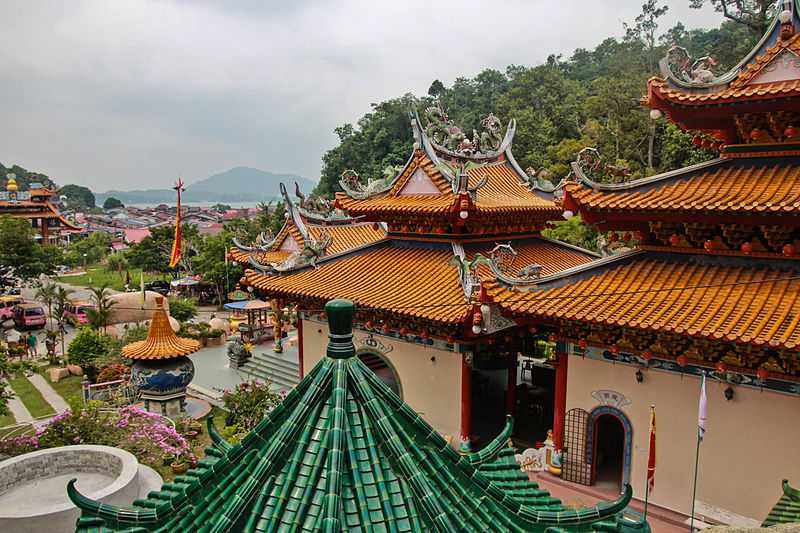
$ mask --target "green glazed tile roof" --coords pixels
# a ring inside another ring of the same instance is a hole
[[[794,488],[789,485],[788,480],[783,480],[783,494],[771,511],[762,525],[764,527],[787,523],[800,523],[800,490]]]
[[[650,531],[646,523],[621,517],[632,493],[629,486],[619,500],[581,509],[567,508],[522,474],[506,441],[511,429],[510,419],[503,433],[479,452],[460,455],[428,424],[355,357],[340,358],[346,350],[339,346],[337,358],[325,357],[259,425],[235,446],[224,441],[209,422],[209,431],[215,443],[196,467],[126,509],[93,501],[78,493],[72,481],[67,488],[70,498],[83,512],[77,523],[78,533],[227,532],[361,531],[366,532],[469,531],[561,532],[572,531]],[[331,344],[352,341],[340,332],[332,332]]]

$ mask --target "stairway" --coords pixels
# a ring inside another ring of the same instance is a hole
[[[299,363],[297,349],[292,349],[280,354],[275,353],[270,350],[260,352],[254,351],[252,357],[238,370],[253,379],[268,380],[272,383],[275,391],[288,391],[294,388],[299,382]]]

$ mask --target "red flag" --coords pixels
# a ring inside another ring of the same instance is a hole
[[[170,257],[169,267],[173,269],[177,265],[181,258],[182,252],[182,240],[181,217],[181,193],[183,190],[183,183],[180,177],[173,189],[177,191],[177,204],[175,224],[175,234]]]
[[[651,412],[649,436],[649,453],[647,471],[647,478],[648,490],[652,491],[654,487],[654,482],[656,463],[656,429],[655,406],[651,406]]]

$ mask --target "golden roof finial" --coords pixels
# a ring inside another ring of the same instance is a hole
[[[199,351],[200,343],[196,340],[178,337],[171,328],[167,314],[164,308],[164,297],[159,295],[156,299],[157,306],[152,319],[147,339],[143,341],[136,342],[126,345],[122,350],[123,357],[136,360],[148,360],[169,359],[187,355]]]
[[[9,173],[7,175],[6,192],[18,192],[18,187],[15,174]]]

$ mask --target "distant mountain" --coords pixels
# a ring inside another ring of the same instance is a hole
[[[291,174],[276,174],[249,167],[237,167],[189,184],[183,197],[185,202],[253,202],[274,200],[280,197],[279,185],[282,181],[293,192],[294,182],[298,183],[303,191],[310,193],[316,184],[307,178]],[[152,203],[170,203],[175,201],[175,191],[171,189],[149,189],[145,190],[119,191],[114,190],[96,194],[97,200],[100,205],[108,197],[118,198],[123,204]]]

